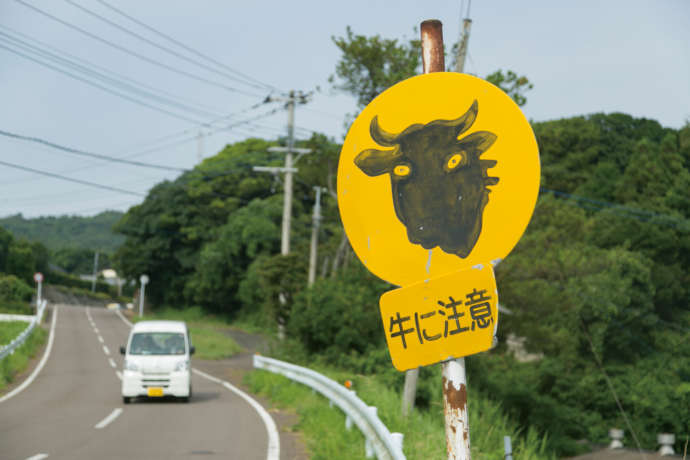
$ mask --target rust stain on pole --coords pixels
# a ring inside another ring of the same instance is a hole
[[[459,389],[456,389],[454,385],[444,377],[443,380],[443,390],[445,399],[448,403],[451,409],[465,410],[467,405],[467,397],[466,386],[465,384],[461,384]]]
[[[442,24],[439,20],[432,19],[422,22],[420,27],[422,52],[423,73],[441,72],[445,71]]]

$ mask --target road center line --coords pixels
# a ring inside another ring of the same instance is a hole
[[[106,355],[110,355],[110,352],[107,346],[105,345],[103,345],[103,350]]]
[[[98,429],[102,429],[104,428],[113,421],[123,412],[123,408],[117,408],[113,410],[113,412],[106,417],[104,419],[94,426],[94,428]]]
[[[115,362],[112,358],[109,358],[109,362],[111,366],[111,367],[116,368],[117,366]]]
[[[44,453],[40,453],[40,454],[35,455],[28,458],[25,460],[41,460],[46,458],[50,455]]]
[[[104,341],[102,337],[102,336],[99,335],[97,336],[100,343],[104,343]]]
[[[120,371],[116,371],[116,374],[119,379],[122,380],[123,376],[122,378],[122,373]]]

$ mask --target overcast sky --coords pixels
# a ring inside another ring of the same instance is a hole
[[[291,89],[309,91],[321,87],[310,103],[296,110],[297,135],[303,139],[316,130],[342,141],[344,115],[355,110],[354,98],[331,91],[327,81],[340,55],[330,37],[343,35],[349,24],[355,33],[393,38],[417,38],[413,29],[426,19],[442,20],[447,47],[459,38],[462,0],[396,1],[369,0],[329,1],[257,1],[85,0],[0,0],[0,130],[91,152],[181,168],[194,167],[201,147],[205,158],[218,152],[224,145],[252,136],[273,139],[285,133],[286,113],[281,110],[264,117],[279,104],[260,104],[273,89],[274,96]],[[690,116],[690,0],[615,0],[543,1],[473,0],[469,14],[473,21],[466,71],[483,77],[500,68],[526,75],[535,85],[523,110],[529,119],[539,121],[592,113],[618,111],[658,120],[664,126],[680,128]],[[145,195],[155,183],[180,173],[109,163],[77,156],[48,147],[0,135],[0,161],[119,189],[106,190],[39,175],[0,164],[0,216],[21,213],[25,216],[74,214],[91,215],[107,209],[125,210],[143,199],[124,191]],[[74,6],[79,5],[166,48],[215,70],[211,71],[140,40]],[[135,20],[224,65],[220,67],[106,7],[111,5]],[[82,69],[69,68],[37,53],[46,52],[81,60]],[[117,96],[25,58],[38,60],[125,96]],[[104,83],[85,70],[118,79]],[[241,82],[234,70],[251,77],[250,85]],[[60,23],[25,5],[30,5],[64,22]],[[208,128],[199,124],[229,116]],[[251,119],[255,120],[223,130],[218,129]],[[122,88],[123,80],[139,92]],[[200,147],[198,131],[206,133]],[[138,58],[114,46],[140,54]],[[86,31],[90,37],[64,23]]]

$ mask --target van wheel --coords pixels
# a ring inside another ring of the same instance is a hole
[[[124,404],[128,404],[130,403],[132,398],[131,397],[123,396],[123,402]]]

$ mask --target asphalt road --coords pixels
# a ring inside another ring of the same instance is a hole
[[[227,387],[203,377],[198,373],[193,374],[194,395],[189,403],[166,400],[144,401],[123,405],[117,372],[122,370],[122,357],[119,353],[119,346],[125,344],[130,327],[113,312],[104,309],[59,305],[53,347],[47,362],[34,381],[22,391],[6,401],[0,402],[0,459],[165,459],[190,458],[266,459],[269,443],[265,422],[255,408]]]

